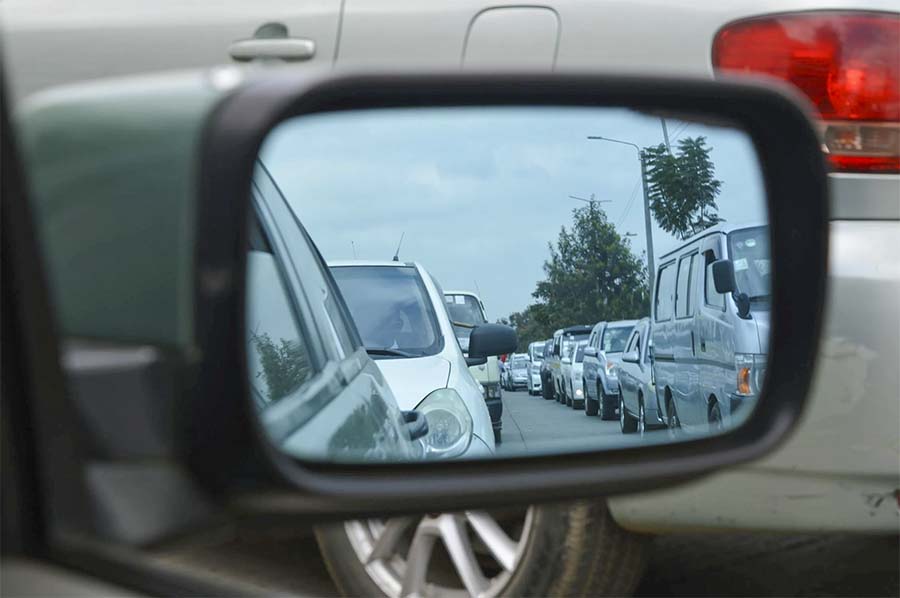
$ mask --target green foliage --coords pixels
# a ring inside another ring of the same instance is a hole
[[[604,211],[594,204],[573,210],[573,224],[571,228],[562,227],[555,245],[550,244],[550,259],[544,263],[545,279],[538,282],[532,295],[539,301],[509,316],[509,323],[516,328],[519,336],[519,351],[524,352],[530,342],[548,339],[556,329],[575,324],[593,324],[600,321],[638,318],[649,313],[649,295],[647,287],[647,271],[642,261],[632,253],[629,240],[620,236]]]
[[[262,369],[257,375],[263,377],[268,389],[267,399],[272,403],[294,392],[309,376],[311,371],[308,356],[299,343],[285,339],[280,339],[280,343],[276,344],[266,332],[260,335],[254,334],[251,338],[260,357]]]
[[[715,179],[715,168],[710,156],[712,148],[706,146],[706,137],[686,138],[679,141],[677,151],[671,155],[663,144],[643,150],[645,162],[651,212],[662,229],[683,239],[699,232],[721,221],[717,214],[716,196],[720,193],[722,181]]]

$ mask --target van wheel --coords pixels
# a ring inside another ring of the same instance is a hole
[[[669,397],[666,405],[667,419],[667,429],[671,438],[677,438],[679,434],[679,430],[681,426],[680,422],[674,402],[673,398]]]
[[[326,566],[339,591],[346,596],[390,596],[426,595],[438,597],[466,595],[519,597],[524,596],[625,596],[633,592],[644,570],[646,541],[643,536],[623,530],[613,520],[604,501],[579,501],[570,503],[537,505],[522,509],[444,513],[379,520],[362,520],[317,527],[315,533]]]
[[[710,431],[715,432],[721,432],[724,428],[720,405],[714,398],[711,405],[710,405],[708,417]]]
[[[620,427],[623,434],[628,434],[636,432],[638,428],[638,420],[628,413],[625,407],[623,395],[620,388],[619,397],[619,409],[620,413],[619,417]]]
[[[495,443],[496,444],[501,444],[502,440],[502,430],[500,429],[494,429],[493,432]]]
[[[639,411],[637,422],[637,431],[639,435],[643,437],[646,431],[647,426],[646,421],[646,416],[643,396],[640,392],[638,395]]]

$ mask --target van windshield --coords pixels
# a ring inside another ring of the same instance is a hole
[[[480,305],[477,299],[471,295],[455,294],[445,294],[445,302],[451,321],[473,326],[482,324],[486,322]],[[453,326],[456,337],[462,341],[467,342],[472,330],[471,328],[455,325]]]
[[[633,326],[609,327],[604,331],[600,349],[607,353],[620,353],[624,351],[625,345],[633,329]]]
[[[734,231],[728,235],[730,256],[734,266],[736,284],[738,292],[746,293],[752,302],[769,301],[771,290],[771,265],[768,227],[763,226]]]

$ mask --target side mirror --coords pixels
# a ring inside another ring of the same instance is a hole
[[[749,319],[751,305],[749,297],[746,293],[740,292],[742,293],[733,293],[732,297],[737,307],[739,317],[743,319]]]
[[[589,346],[584,348],[584,354],[587,358],[587,356],[596,357],[598,354],[597,349],[594,347]]]
[[[518,339],[516,331],[508,326],[497,324],[482,324],[474,328],[469,338],[469,358],[487,358],[487,357],[513,353],[518,345]]]
[[[571,359],[568,357],[564,357],[561,359],[561,363],[565,364],[569,364],[571,363]]]
[[[715,288],[718,293],[722,294],[734,292],[736,289],[734,266],[732,260],[722,260],[713,261],[712,270]]]
[[[622,357],[622,361],[628,363],[639,363],[639,356],[637,351],[630,351],[625,353],[624,353]]]

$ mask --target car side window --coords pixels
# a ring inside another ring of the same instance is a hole
[[[673,314],[675,294],[675,261],[662,267],[659,273],[656,295],[655,310],[655,320],[659,322],[671,320]]]
[[[675,318],[685,318],[692,315],[692,307],[690,299],[690,280],[692,259],[694,255],[682,257],[679,262],[675,301]]]
[[[717,292],[714,283],[712,269],[712,264],[714,260],[712,253],[708,253],[707,257],[704,275],[705,305],[724,311],[725,309],[725,295]]]
[[[300,392],[316,373],[309,342],[304,335],[298,319],[297,306],[291,295],[276,257],[261,235],[257,234],[251,235],[251,246],[247,258],[247,322],[248,364],[254,400],[260,409]]]
[[[298,279],[302,271],[303,291],[321,335],[332,358],[342,359],[356,350],[360,343],[356,342],[358,335],[349,328],[351,320],[348,312],[341,307],[337,288],[314,247],[278,188],[264,167],[259,166],[253,180],[255,190],[261,201],[268,209],[280,237],[279,241],[286,247],[288,256]]]

